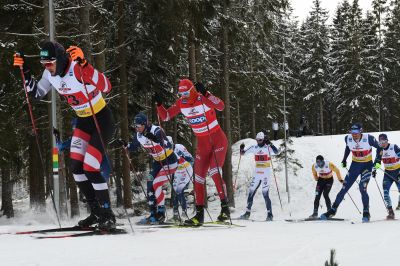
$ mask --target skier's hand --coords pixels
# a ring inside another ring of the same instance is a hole
[[[340,180],[338,181],[343,184],[344,180],[342,179]]]
[[[161,106],[162,104],[162,99],[160,95],[156,92],[153,97],[153,101],[157,106]]]
[[[80,48],[76,46],[71,46],[65,51],[68,52],[70,55],[72,60],[74,61],[78,61],[78,63],[82,66],[86,66],[87,64],[87,62],[85,58],[84,59],[84,54],[81,48]]]
[[[53,127],[53,135],[55,136],[56,140],[60,140],[60,134],[59,130]]]
[[[159,142],[158,138],[152,133],[151,132],[147,132],[143,134],[145,135],[144,136],[150,140],[154,142]]]
[[[342,168],[346,168],[347,164],[347,162],[346,161],[342,161],[341,164]]]
[[[195,87],[197,91],[198,92],[205,96],[207,92],[207,90],[204,85],[200,82],[197,82],[195,85]]]
[[[377,161],[374,165],[374,168],[377,169],[381,169],[381,164],[378,162]]]
[[[245,145],[243,142],[240,146],[240,154],[244,154],[244,151]]]
[[[375,178],[376,178],[376,170],[375,168],[372,172],[372,177]]]
[[[124,148],[126,148],[128,144],[127,143],[126,141],[121,138],[120,137],[117,141],[118,144]]]
[[[267,145],[271,145],[271,141],[269,139],[265,138],[264,141],[265,139],[265,144]]]

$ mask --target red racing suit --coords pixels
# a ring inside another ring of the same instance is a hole
[[[167,109],[162,104],[157,107],[158,114],[163,121],[168,121],[180,113],[184,115],[197,138],[197,142],[194,171],[195,173],[194,185],[196,200],[196,205],[204,206],[204,192],[205,178],[208,171],[214,182],[221,200],[226,200],[226,186],[221,175],[227,149],[228,142],[225,134],[218,123],[216,116],[215,109],[221,112],[224,108],[224,102],[217,97],[207,92],[206,97],[200,94],[191,102],[184,98],[179,98],[176,103]]]

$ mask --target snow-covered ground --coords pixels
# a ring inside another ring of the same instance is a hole
[[[0,265],[148,265],[289,265],[322,266],[329,255],[330,249],[336,249],[339,265],[399,265],[397,253],[397,242],[400,238],[399,221],[360,223],[361,217],[350,200],[346,197],[338,211],[337,216],[356,222],[322,222],[288,223],[283,219],[292,218],[304,218],[312,213],[315,182],[312,178],[311,167],[318,153],[339,166],[344,150],[344,135],[330,136],[294,138],[291,148],[295,150],[294,156],[303,166],[295,176],[289,168],[289,182],[291,203],[288,204],[283,170],[277,171],[276,175],[280,193],[283,201],[283,211],[280,207],[275,184],[271,188],[275,222],[258,222],[234,221],[247,227],[237,228],[185,228],[144,230],[136,226],[133,234],[114,236],[96,236],[79,238],[38,240],[26,235],[0,235]],[[47,215],[37,215],[26,211],[17,213],[16,219],[0,219],[0,233],[52,227],[56,225],[50,208]],[[238,217],[244,210],[246,203],[247,181],[251,176],[254,163],[251,155],[241,158],[238,182],[239,189],[236,194],[236,208],[231,217]],[[385,218],[386,212],[382,200],[374,180],[369,184],[371,221]],[[265,220],[265,206],[260,190],[256,195],[251,218]],[[238,169],[238,147],[243,141],[247,146],[255,141],[247,139],[233,145],[233,170],[235,174]],[[362,208],[360,194],[356,185],[349,190],[358,207]],[[220,210],[218,201],[210,202],[210,210],[214,219]],[[388,132],[389,142],[400,143],[400,132]],[[340,188],[339,182],[335,182],[331,194],[332,202]],[[393,185],[392,190],[392,201],[397,205],[398,193]],[[382,172],[378,172],[377,180],[381,190]],[[284,169],[280,164],[274,159],[274,168]],[[63,221],[63,225],[73,225],[76,221]],[[320,213],[326,210],[323,197],[320,202],[324,206]],[[121,220],[125,225],[126,229],[130,231],[127,221]],[[346,170],[341,169],[342,175],[346,174]]]

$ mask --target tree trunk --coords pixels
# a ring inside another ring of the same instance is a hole
[[[124,152],[121,150],[121,154],[118,152],[115,153],[114,176],[115,177],[117,201],[116,203],[118,208],[119,207],[123,205],[123,194],[122,192],[123,190],[121,182],[121,159],[120,161],[121,156],[126,156],[122,153]]]
[[[240,112],[240,101],[239,97],[236,97],[237,109],[237,121],[238,135],[238,139],[236,140],[241,140],[241,127]]]
[[[29,135],[30,142],[29,145],[29,168],[28,172],[29,180],[30,207],[35,209],[44,210],[45,202],[45,182],[44,172],[42,169],[38,148],[36,141],[35,135]]]
[[[123,45],[125,41],[125,31],[124,33],[125,25],[124,12],[125,8],[124,4],[124,0],[118,0],[118,43],[119,47],[118,52],[118,57],[120,65],[119,72],[120,82],[121,98],[119,106],[120,106],[120,122],[121,138],[125,140],[129,139],[128,126],[129,121],[128,112],[128,101],[127,84],[127,80],[126,47]],[[124,197],[124,208],[132,208],[132,193],[130,175],[130,168],[128,159],[126,156],[122,156],[122,169]]]
[[[67,176],[68,187],[69,187],[70,202],[71,214],[70,212],[71,218],[81,215],[80,214],[79,205],[77,188],[76,184],[72,175],[69,173]]]
[[[82,7],[79,9],[79,13],[80,21],[79,20],[80,31],[83,35],[81,41],[80,47],[84,53],[85,59],[90,63],[92,63],[92,49],[90,22],[90,12],[91,6],[89,0],[80,0],[80,3]]]
[[[10,169],[6,167],[2,168],[1,169],[1,177],[2,183],[1,181],[2,187],[2,195],[1,200],[2,198],[2,203],[1,210],[3,211],[3,215],[4,215],[8,218],[14,217],[14,213],[12,200],[13,184],[12,179],[11,181]]]
[[[320,124],[321,134],[324,135],[324,123],[323,108],[323,99],[322,95],[320,95],[320,99],[319,103],[320,107]]]
[[[227,187],[228,198],[230,207],[235,207],[234,198],[233,186],[232,177],[232,165],[231,158],[232,154],[231,145],[232,141],[231,128],[230,94],[229,87],[229,54],[228,23],[225,21],[223,21],[222,26],[222,36],[221,49],[223,54],[221,58],[222,72],[222,79],[223,99],[225,103],[224,116],[224,130],[228,140],[227,152],[225,161],[223,169],[223,177]],[[228,15],[228,2],[225,0],[223,0],[223,9],[222,13],[224,16]]]
[[[252,122],[251,126],[252,124],[251,130],[252,128],[252,137],[253,139],[256,135],[256,102],[254,93],[251,93],[252,103]]]

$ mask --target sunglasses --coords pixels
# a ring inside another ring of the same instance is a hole
[[[381,146],[388,143],[388,140],[379,140],[379,145]]]
[[[136,128],[140,128],[144,126],[145,125],[139,124],[135,124],[134,127]]]
[[[178,95],[181,96],[185,97],[189,97],[190,93],[193,88],[192,86],[189,90],[182,92],[178,92]]]
[[[52,67],[56,62],[56,60],[41,60],[40,63],[45,67]]]
[[[263,141],[263,139],[256,139],[257,142]]]

